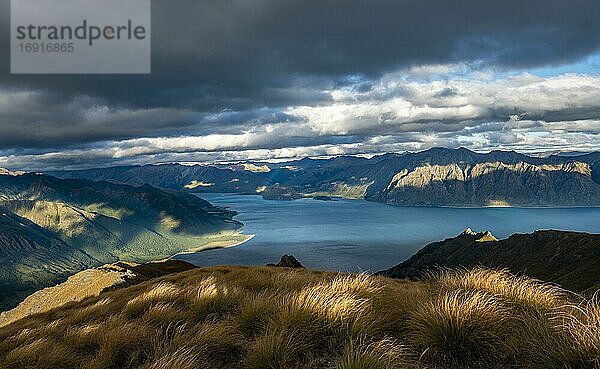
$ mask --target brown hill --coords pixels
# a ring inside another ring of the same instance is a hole
[[[108,290],[126,287],[169,274],[185,271],[196,268],[195,266],[186,262],[177,260],[166,260],[166,261],[141,264],[120,262],[82,271],[70,276],[66,281],[55,286],[46,288],[36,292],[28,297],[12,310],[0,313],[0,327],[4,326],[28,316],[46,312],[64,305],[69,302],[80,301],[90,297],[97,296],[101,293]]]

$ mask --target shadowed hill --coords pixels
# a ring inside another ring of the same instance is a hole
[[[0,208],[0,309],[13,305],[18,301],[42,286],[57,282],[71,274],[90,267],[99,262],[80,250],[71,248],[68,244],[61,240],[51,232],[40,227],[26,219],[20,217],[5,209]]]
[[[449,268],[483,266],[495,268],[507,268],[516,273],[522,273],[549,282],[557,283],[563,287],[575,291],[592,293],[600,289],[600,235],[559,231],[538,231],[532,234],[515,234],[504,240],[489,239],[482,233],[476,233],[469,230],[459,236],[427,245],[408,260],[379,274],[397,278],[422,278],[426,273],[439,267]]]

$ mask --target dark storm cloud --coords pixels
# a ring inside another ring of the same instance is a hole
[[[502,130],[511,114],[521,114],[523,119],[552,121],[599,118],[598,91],[592,86],[596,81],[567,81],[558,86],[536,87],[536,80],[502,82],[487,86],[475,81],[471,86],[454,80],[448,86],[424,85],[410,86],[401,76],[392,88],[379,79],[388,73],[435,64],[469,64],[504,71],[573,62],[600,50],[599,0],[368,0],[153,0],[152,5],[152,75],[9,75],[9,53],[0,53],[0,157],[28,154],[34,159],[14,159],[21,164],[32,160],[77,163],[86,158],[95,163],[118,161],[124,149],[133,154],[127,160],[135,161],[136,153],[158,160],[194,152],[232,150],[284,149],[288,146],[357,144],[346,152],[392,149],[394,145],[416,143],[458,146],[457,134],[470,129],[471,134]],[[0,0],[0,48],[9,51],[9,0]],[[201,138],[188,145],[178,143],[177,138],[209,136],[223,134],[221,147]],[[488,138],[506,145],[517,141],[515,137],[497,134]],[[594,122],[568,126],[595,133]],[[337,100],[331,92],[349,91],[348,100]],[[425,68],[414,77],[426,79],[435,73]],[[529,83],[534,94],[518,90],[523,83]],[[438,133],[438,141],[430,142],[423,135]],[[156,139],[151,150],[143,150],[148,144],[144,139]],[[320,111],[337,104],[357,105],[336,107],[336,111]],[[563,95],[559,92],[582,83],[581,92],[575,87]],[[308,154],[316,151],[296,150]],[[96,154],[85,155],[87,149]]]
[[[600,42],[600,24],[596,18],[600,11],[600,2],[593,0],[454,0],[375,0],[371,1],[305,0],[153,0],[152,5],[153,72],[151,76],[43,76],[25,77],[8,75],[8,53],[2,53],[2,84],[40,86],[67,97],[77,93],[102,97],[113,103],[146,106],[192,107],[199,110],[242,109],[266,105],[273,106],[313,103],[326,97],[316,93],[292,94],[285,91],[290,87],[300,87],[306,77],[311,86],[329,84],[333,79],[354,73],[375,76],[402,66],[475,60],[505,67],[542,65],[575,60],[598,49]],[[1,14],[5,30],[8,23],[8,0],[2,0]],[[8,32],[2,32],[2,49],[8,50]]]

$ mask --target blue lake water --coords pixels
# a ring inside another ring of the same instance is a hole
[[[307,199],[292,201],[274,201],[264,200],[259,196],[228,194],[202,194],[201,197],[216,205],[230,208],[240,213],[236,218],[244,223],[243,233],[256,235],[253,239],[238,247],[207,251],[177,257],[200,266],[223,265],[262,265],[272,262],[277,262],[283,253],[294,254],[307,268],[338,271],[364,271],[373,272],[388,268],[405,260],[428,243],[457,235],[469,227],[476,231],[489,230],[498,238],[505,238],[516,232],[527,233],[542,229],[557,229],[598,233],[600,229],[600,208],[561,208],[545,209],[505,208],[460,208],[396,207],[359,200],[342,200],[330,202]]]

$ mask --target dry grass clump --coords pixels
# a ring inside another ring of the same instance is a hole
[[[558,306],[564,301],[565,291],[554,285],[547,284],[525,276],[515,276],[507,270],[491,270],[483,268],[474,269],[444,270],[437,273],[433,273],[431,278],[439,289],[450,291],[456,290],[485,292],[511,303],[516,307],[537,312],[546,312]]]
[[[575,348],[577,361],[581,368],[600,368],[600,303],[596,297],[581,307],[577,307],[576,312],[572,314],[566,314],[560,330],[563,334],[572,339],[574,343],[573,348]]]
[[[459,290],[451,293],[445,293],[417,308],[410,318],[413,345],[427,362],[460,367],[473,362],[495,363],[502,355],[502,341],[509,333],[510,329],[507,310],[492,296],[481,292],[464,292]]]
[[[407,356],[403,347],[396,342],[390,339],[385,339],[375,342],[369,342],[365,339],[360,339],[355,341],[351,341],[346,347],[342,355],[334,360],[333,364],[333,368],[338,369],[397,369],[409,367]]]
[[[141,368],[145,369],[240,368],[390,369],[401,368],[425,369],[430,368],[600,368],[600,308],[597,300],[570,303],[560,289],[523,277],[515,277],[505,271],[469,270],[439,272],[430,283],[402,281],[364,275],[349,275],[270,268],[218,267],[174,274],[124,289],[114,291],[40,315],[26,318],[0,329],[0,368]]]
[[[598,300],[594,298],[579,305],[568,304],[556,310],[550,319],[550,325],[534,321],[532,330],[532,322],[526,323],[529,328],[529,336],[534,338],[535,345],[529,353],[533,361],[542,363],[547,367],[567,368],[596,369],[600,368],[600,306]]]
[[[265,334],[251,343],[244,361],[244,368],[255,369],[274,369],[298,367],[309,348],[294,331],[273,331]]]
[[[282,306],[283,310],[298,312],[299,311],[305,311],[310,315],[325,321],[334,322],[358,319],[367,307],[368,300],[360,297],[358,294],[351,292],[351,287],[344,289],[340,288],[341,281],[335,280],[329,283],[324,283],[304,289],[297,293],[290,299],[284,299]]]
[[[258,336],[264,332],[270,320],[278,310],[278,306],[281,300],[281,296],[274,296],[269,293],[262,292],[260,293],[251,293],[247,295],[239,311],[235,315],[230,318],[230,323],[236,327],[245,337],[252,338]]]

